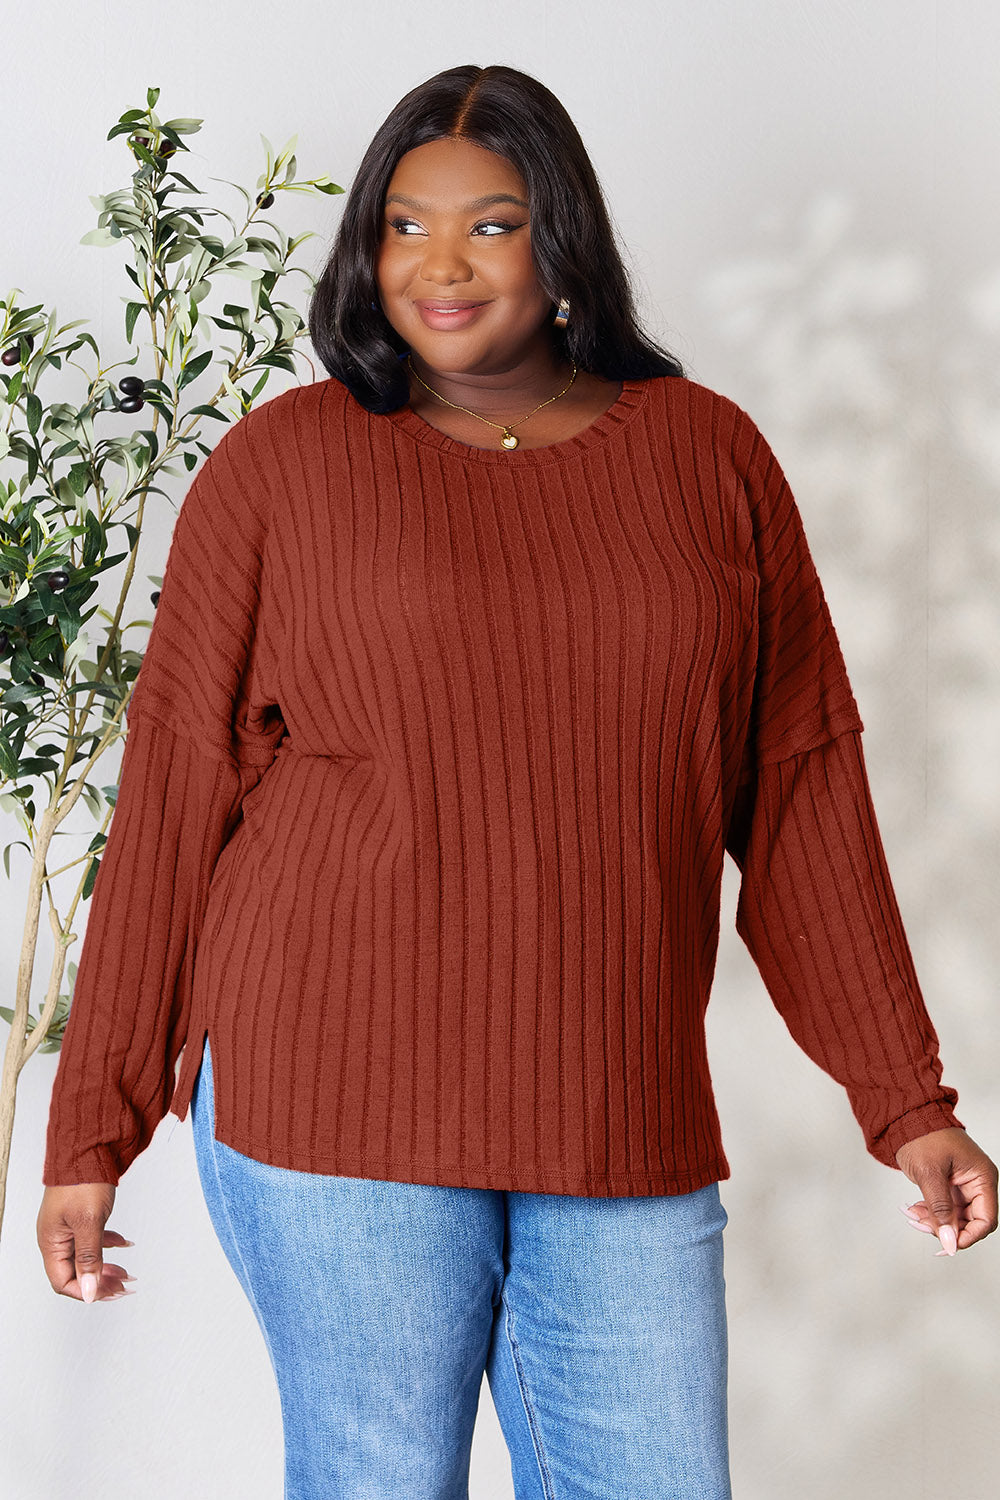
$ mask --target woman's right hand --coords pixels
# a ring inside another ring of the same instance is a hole
[[[103,1248],[132,1245],[117,1231],[104,1228],[115,1201],[116,1187],[108,1182],[72,1185],[46,1186],[36,1223],[36,1235],[48,1278],[55,1292],[83,1301],[110,1300],[133,1293],[125,1289],[123,1282],[135,1280],[121,1265],[103,1259]]]

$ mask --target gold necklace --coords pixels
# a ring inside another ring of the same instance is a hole
[[[511,450],[517,448],[519,440],[512,430],[513,426],[520,425],[543,406],[565,394],[575,381],[578,371],[577,364],[573,362],[573,374],[567,386],[560,392],[544,401],[516,423],[507,425],[499,424],[481,416],[467,408],[458,405],[447,400],[424,382],[413,366],[411,357],[408,353],[407,362],[413,374],[428,391],[453,408],[460,410],[500,429],[502,433],[501,444],[506,449]]]

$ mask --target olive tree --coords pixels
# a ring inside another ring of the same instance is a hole
[[[249,411],[275,369],[296,374],[296,343],[307,331],[298,310],[275,295],[292,270],[311,275],[288,262],[312,231],[290,239],[267,214],[281,192],[341,193],[326,176],[296,182],[295,136],[276,154],[265,136],[266,165],[253,194],[230,182],[245,202],[240,222],[204,202],[204,194],[179,169],[186,137],[199,131],[201,119],[159,120],[155,112],[159,89],[148,89],[146,109],[127,109],[106,137],[123,137],[136,163],[129,186],[92,199],[99,221],[80,243],[126,249],[123,354],[107,364],[82,319],[58,326],[56,312],[15,302],[16,287],[0,304],[0,815],[23,832],[3,845],[4,876],[27,874],[23,933],[11,1007],[0,1007],[9,1029],[0,1079],[0,1226],[2,1222],[18,1077],[34,1050],[58,1050],[70,1010],[76,966],[66,958],[95,879],[115,804],[117,785],[95,783],[102,756],[126,734],[124,714],[143,654],[130,632],[150,629],[150,618],[132,618],[130,597],[147,500],[170,496],[164,477],[184,478],[211,449],[203,439],[215,422],[230,423]],[[54,948],[33,1015],[32,1001],[43,899]],[[246,293],[209,314],[208,302],[221,277],[239,279]],[[59,828],[82,797],[95,825],[90,835]],[[103,416],[114,412],[134,415],[140,424],[126,436],[101,431]],[[87,378],[82,401],[70,391],[70,368]],[[70,875],[68,902],[61,910],[54,882]],[[113,602],[109,608],[92,601],[101,579]],[[190,387],[201,376],[202,395],[193,405]],[[73,356],[87,350],[92,374]],[[229,227],[213,234],[211,219]]]

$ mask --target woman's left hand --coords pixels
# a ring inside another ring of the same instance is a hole
[[[905,1143],[895,1154],[900,1170],[923,1192],[922,1200],[902,1209],[914,1226],[923,1232],[937,1235],[942,1246],[937,1255],[952,1255],[986,1237],[998,1228],[998,1168],[963,1128],[949,1127],[930,1132]]]

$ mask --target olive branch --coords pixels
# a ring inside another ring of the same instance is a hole
[[[116,800],[117,782],[97,787],[92,778],[104,753],[124,737],[123,717],[143,656],[125,632],[152,626],[150,618],[125,618],[148,495],[169,495],[160,476],[185,477],[211,449],[200,437],[205,419],[231,423],[252,408],[274,368],[296,374],[294,343],[308,331],[297,309],[274,295],[284,277],[303,269],[288,262],[312,231],[290,238],[265,214],[283,192],[342,193],[327,176],[296,181],[295,135],[278,153],[262,135],[267,160],[253,195],[231,182],[246,204],[241,226],[222,209],[193,201],[205,195],[177,168],[187,137],[201,128],[199,119],[158,120],[155,109],[160,90],[147,89],[147,107],[124,112],[106,139],[123,136],[137,164],[129,186],[92,199],[99,222],[79,243],[105,247],[127,245],[124,335],[131,355],[107,366],[81,319],[58,326],[56,310],[16,305],[16,287],[0,303],[0,807],[25,833],[3,847],[4,873],[11,879],[11,851],[24,848],[29,858],[26,904],[13,1006],[0,1009],[10,1028],[0,1076],[0,1227],[3,1214],[19,1072],[35,1050],[58,1051],[69,1014],[77,965],[66,961],[80,907],[93,889]],[[55,838],[87,836],[59,827],[82,797],[98,825],[84,848],[50,868]],[[54,949],[37,1018],[30,1009],[43,899]],[[83,404],[41,396],[42,377],[63,376],[58,388],[65,397],[65,364],[81,371],[88,382]],[[247,296],[210,315],[206,303],[222,275],[246,281]],[[110,413],[145,414],[147,424],[124,435],[98,434]],[[77,884],[63,913],[57,906],[53,882],[72,871]],[[204,374],[216,389],[184,410],[185,389]],[[118,594],[113,609],[89,603],[103,574]],[[230,228],[225,239],[205,229],[208,218],[223,219]],[[95,374],[72,358],[86,345],[92,351]],[[214,328],[233,338],[216,350]]]

